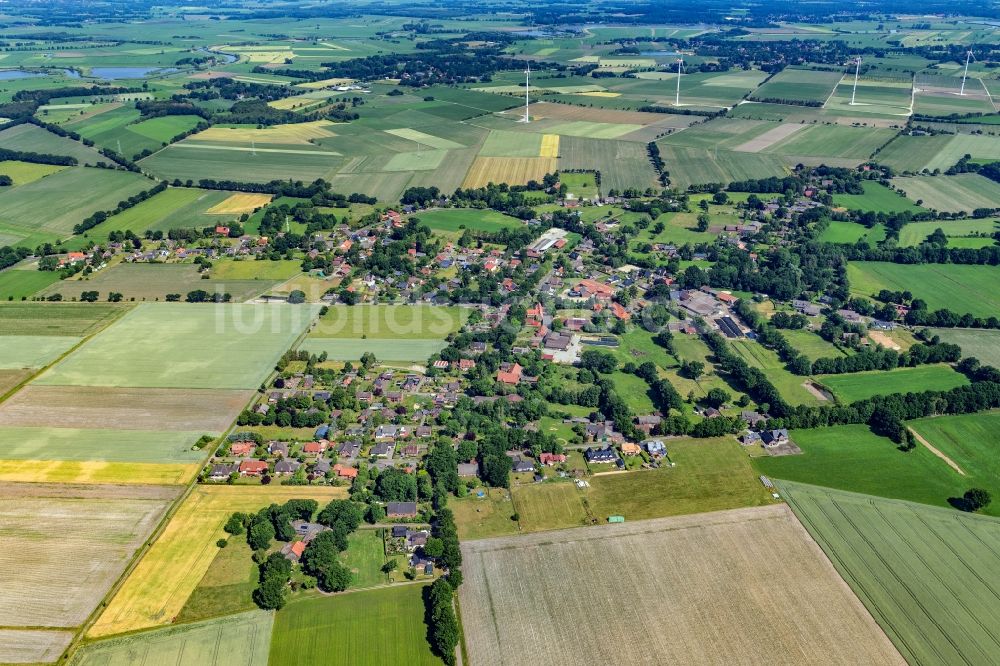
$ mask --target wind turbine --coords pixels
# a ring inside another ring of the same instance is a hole
[[[530,60],[526,66],[525,75],[526,86],[525,93],[525,110],[522,122],[529,123],[530,121],[529,107],[530,103],[529,97],[530,85],[529,76],[530,78]]]
[[[255,147],[255,143],[253,139],[251,139],[251,149],[252,157],[256,157]]]
[[[852,94],[850,105],[855,105],[856,91],[858,82],[861,60],[861,56],[858,56],[855,61],[856,69]]]
[[[680,106],[679,96],[680,92],[680,82],[683,64],[684,62],[682,58],[678,58],[677,63],[677,74],[676,87],[675,102],[675,106]]]
[[[970,59],[974,59],[973,51],[969,50],[967,54],[961,86],[959,94],[961,96],[965,95],[964,91],[966,83],[970,61]]]

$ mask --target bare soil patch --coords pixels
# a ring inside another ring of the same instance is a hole
[[[0,426],[50,426],[54,424],[68,428],[121,427],[130,429],[200,431],[215,433],[224,431],[250,399],[252,391],[245,390],[123,388],[100,387],[27,385],[0,406]]]
[[[804,128],[807,126],[803,124],[787,123],[783,123],[769,130],[763,134],[734,148],[734,150],[742,152],[758,153]]]

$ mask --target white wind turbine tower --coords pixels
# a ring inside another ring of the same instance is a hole
[[[682,58],[678,58],[677,63],[677,76],[676,85],[675,102],[675,106],[680,106],[679,96],[680,92],[680,81],[684,62]]]
[[[964,96],[965,94],[964,90],[965,88],[969,65],[970,63],[970,59],[974,59],[974,55],[970,49],[967,54],[961,86],[959,94],[960,96]]]
[[[528,123],[530,122],[529,108],[530,102],[529,98],[530,84],[529,78],[530,76],[530,61],[527,65],[525,72],[525,80],[526,84],[525,93],[525,109],[524,116],[521,122]]]
[[[861,61],[861,57],[859,55],[855,62],[856,66],[856,70],[855,74],[851,100],[850,105],[855,105],[856,92],[858,81]]]

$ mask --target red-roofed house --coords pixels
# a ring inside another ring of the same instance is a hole
[[[598,297],[609,297],[614,294],[615,290],[614,288],[610,286],[591,279],[581,279],[577,287],[583,287],[588,292]]]
[[[226,226],[219,225],[215,227],[215,234],[219,236],[228,236],[230,232],[230,227]]]
[[[263,461],[253,460],[243,460],[239,466],[239,472],[241,476],[259,476],[268,470],[268,463]]]
[[[254,442],[234,442],[231,446],[231,454],[234,456],[246,456],[252,454],[256,446]]]
[[[523,368],[516,362],[512,365],[508,364],[503,364],[497,375],[497,380],[502,383],[510,385],[517,385],[520,381]]]
[[[282,549],[282,553],[285,557],[287,559],[293,562],[298,562],[303,554],[307,544],[305,541],[296,541],[296,542],[289,544]]]
[[[339,477],[344,478],[356,478],[358,475],[358,469],[337,463],[333,468],[334,473]]]
[[[324,440],[320,441],[306,443],[303,447],[303,452],[307,454],[315,454],[317,455],[323,452],[327,449],[328,442]]]
[[[566,462],[567,457],[563,454],[541,453],[539,458],[540,464],[548,466]]]
[[[618,318],[624,321],[630,321],[631,315],[625,308],[618,303],[612,301],[611,306],[612,313]]]

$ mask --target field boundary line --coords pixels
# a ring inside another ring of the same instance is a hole
[[[940,450],[935,447],[915,430],[911,427],[907,427],[907,430],[925,447],[932,453],[947,464],[959,474],[963,476],[967,476],[965,471],[961,469],[961,467]]]

